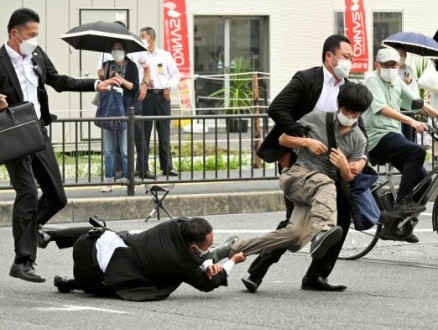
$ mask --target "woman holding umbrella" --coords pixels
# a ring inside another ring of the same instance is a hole
[[[136,96],[139,90],[139,85],[138,70],[136,64],[131,61],[126,55],[126,44],[124,40],[117,40],[112,45],[111,54],[114,60],[105,62],[102,68],[98,71],[99,77],[106,79],[116,77],[121,80],[121,86],[123,90],[123,104],[124,108],[122,112],[126,115],[126,109],[131,106],[135,108],[141,106]],[[109,183],[114,181],[114,158],[117,142],[122,159],[123,177],[127,178],[127,132],[126,128],[119,130],[103,130],[103,141],[105,157],[105,178],[108,185],[102,188],[101,192],[112,192],[112,187]]]

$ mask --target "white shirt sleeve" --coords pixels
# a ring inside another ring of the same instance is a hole
[[[234,261],[230,260],[227,260],[222,266],[226,272],[227,273],[227,277],[230,276],[231,271],[233,268],[235,264]],[[213,260],[211,259],[207,259],[202,263],[201,267],[205,272],[208,267],[208,266],[213,265]]]
[[[229,259],[229,260],[226,261],[223,265],[223,267],[227,274],[227,277],[230,276],[231,271],[233,268],[235,264],[234,261]]]
[[[167,52],[168,56],[167,64],[167,68],[168,72],[167,72],[169,79],[169,86],[163,86],[165,87],[169,87],[173,89],[177,88],[180,78],[180,74],[175,61],[172,57],[170,53]]]

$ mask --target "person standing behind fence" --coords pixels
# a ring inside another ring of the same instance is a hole
[[[148,49],[147,53],[150,70],[151,81],[145,81],[148,85],[148,92],[142,104],[143,116],[170,116],[171,111],[170,100],[171,89],[177,88],[180,76],[175,62],[170,53],[157,47],[155,43],[156,35],[154,28],[146,27],[140,30],[140,37],[145,43]],[[173,169],[170,142],[170,120],[157,120],[155,123],[158,134],[159,144],[159,155],[160,167],[163,175],[170,176],[176,176],[179,174]],[[144,121],[144,126],[145,142],[149,156],[150,144],[150,140],[153,121]]]
[[[150,80],[149,64],[147,58],[146,51],[141,51],[128,54],[129,59],[137,65],[139,80],[139,89],[138,96],[134,105],[135,115],[142,116],[142,104],[147,92],[147,84],[143,82]],[[143,141],[143,122],[135,120],[135,144],[137,155],[135,170],[135,175],[143,178],[152,179],[156,178],[152,174],[148,173],[148,162],[146,145]],[[104,72],[102,68],[104,62],[113,60],[111,54],[107,53],[102,53],[99,58],[97,67],[99,79],[103,79]],[[120,159],[120,153],[117,148],[116,155],[116,164],[115,177],[117,178],[122,177],[122,165]],[[120,21],[113,22],[119,24],[126,28],[126,25]],[[146,167],[146,171],[142,169]],[[118,175],[118,171],[120,171],[120,175]]]
[[[120,79],[123,90],[123,101],[125,116],[127,108],[135,105],[137,94],[139,89],[138,78],[138,71],[136,66],[126,55],[126,46],[123,40],[119,40],[113,43],[111,55],[114,60],[104,63],[103,68],[108,67],[108,72],[106,77],[116,77]],[[103,129],[103,140],[105,156],[105,180],[109,184],[101,189],[102,192],[112,192],[112,187],[109,183],[114,181],[115,170],[114,165],[116,144],[120,151],[120,156],[122,160],[123,178],[127,178],[127,129],[117,130],[111,130]]]
[[[54,88],[57,92],[68,91],[108,91],[110,84],[119,85],[120,81],[117,77],[103,82],[93,79],[77,79],[64,75],[60,75],[47,55],[38,45],[39,24],[40,20],[39,15],[33,10],[26,8],[20,8],[12,13],[7,27],[8,35],[8,42],[0,48],[0,90],[7,98],[10,107],[24,101],[32,102],[41,125],[41,129],[46,145],[45,150],[13,160],[5,164],[13,187],[16,193],[12,217],[12,227],[14,239],[15,257],[8,275],[24,280],[34,282],[45,282],[44,278],[35,272],[35,263],[37,252],[37,226],[46,224],[58,211],[64,208],[67,202],[60,171],[46,127],[52,123],[45,83]],[[38,198],[37,183],[43,194]],[[32,139],[32,135],[27,138]]]

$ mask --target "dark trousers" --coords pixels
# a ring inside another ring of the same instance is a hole
[[[402,174],[396,201],[397,202],[405,198],[417,200],[421,197],[422,192],[427,189],[428,185],[423,186],[423,189],[415,196],[413,196],[413,190],[416,184],[422,180],[428,173],[426,169],[423,166],[426,154],[425,148],[407,139],[402,134],[394,133],[389,133],[385,135],[373,149],[369,151],[370,160],[378,164],[390,163]]]
[[[149,158],[148,151],[148,147],[146,143],[145,134],[144,121],[135,120],[135,134],[134,139],[136,150],[137,156],[136,160],[135,171],[139,171],[141,175],[149,171],[148,156]],[[135,102],[134,110],[136,116],[143,116],[142,104],[138,101]]]
[[[12,161],[5,164],[13,187],[16,193],[16,196],[13,208],[12,225],[15,249],[15,262],[35,261],[37,252],[37,224],[45,225],[58,211],[65,207],[67,201],[59,168],[52,146],[45,127],[41,127],[46,146],[44,150]],[[37,182],[43,194],[38,198]]]
[[[343,233],[341,240],[329,249],[323,258],[319,259],[313,259],[307,271],[306,276],[312,279],[315,279],[320,276],[327,278],[330,274],[334,267],[348,232],[351,221],[349,210],[345,205],[347,203],[338,185],[337,186],[337,207],[338,211],[337,220],[337,225],[342,227]],[[258,280],[262,280],[272,264],[277,263],[281,257],[288,249],[277,249],[268,254],[259,255],[252,263],[249,268],[248,271],[252,278]],[[293,203],[285,198],[286,208],[287,208],[286,219],[279,224],[277,228],[278,229],[285,227],[292,213],[293,207]]]
[[[69,280],[68,285],[70,289],[79,289],[89,293],[104,295],[112,294],[114,293],[103,284],[104,280],[103,274],[99,267],[96,254],[96,248],[95,244],[98,237],[89,237],[88,232],[94,227],[77,227],[58,230],[48,232],[52,239],[60,249],[73,247],[73,268],[74,280]]]
[[[402,134],[410,141],[416,142],[416,135],[414,129],[409,125],[402,123],[401,126]],[[415,119],[415,116],[416,115],[407,113],[405,115],[411,118]],[[402,109],[400,110],[404,110],[406,109]]]
[[[158,134],[159,144],[159,155],[160,167],[162,171],[168,171],[173,169],[170,145],[170,120],[159,120],[155,121],[156,129]],[[155,94],[151,91],[148,91],[143,103],[143,116],[170,116],[171,110],[169,101],[164,100],[163,94]],[[144,127],[145,141],[147,150],[147,154],[149,154],[150,143],[153,121],[144,121]]]

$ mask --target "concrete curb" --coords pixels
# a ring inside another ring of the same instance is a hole
[[[267,191],[267,192],[232,193],[204,194],[168,195],[163,204],[173,217],[182,216],[189,216],[187,217],[227,214],[253,213],[279,211],[284,210],[284,196],[282,192]],[[135,197],[86,198],[79,198],[69,199],[66,207],[50,220],[50,223],[65,223],[86,222],[91,215],[98,215],[105,219],[112,220],[145,219],[155,205],[150,196]],[[0,202],[0,226],[11,226],[12,212],[13,202]],[[160,217],[167,218],[167,215],[161,210]],[[157,214],[155,213],[152,219],[157,219]]]

